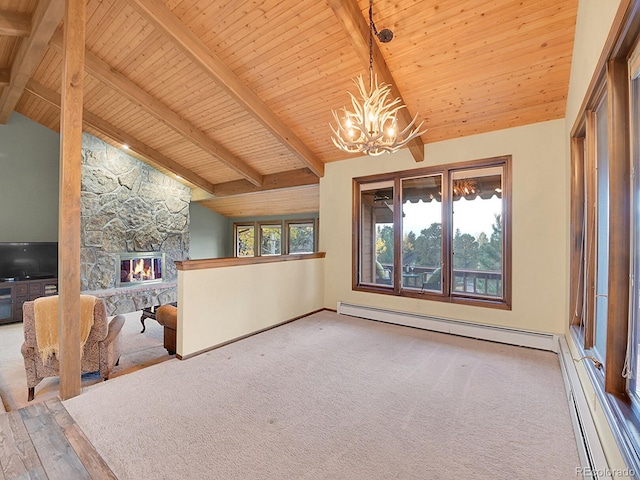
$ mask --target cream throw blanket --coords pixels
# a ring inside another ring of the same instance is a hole
[[[45,364],[49,358],[59,353],[59,342],[58,338],[59,330],[58,314],[59,296],[54,296],[37,298],[34,302],[34,315],[37,345],[43,364]],[[94,318],[93,314],[95,305],[96,297],[88,295],[81,295],[80,301],[81,343],[81,355],[94,322]]]

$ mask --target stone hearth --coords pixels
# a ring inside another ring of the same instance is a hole
[[[82,185],[81,290],[104,298],[110,315],[134,311],[148,306],[176,301],[176,288],[177,272],[174,261],[189,259],[189,204],[192,192],[189,188],[91,135],[83,133]],[[166,257],[164,282],[144,286],[116,288],[116,278],[118,255],[123,252],[149,252],[164,252]]]

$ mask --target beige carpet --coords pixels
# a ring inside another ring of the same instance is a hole
[[[217,478],[245,480],[258,479],[489,479],[574,478],[579,462],[557,356],[552,353],[439,334],[322,312],[185,361],[173,360],[89,388],[82,396],[65,401],[64,405],[120,480]]]
[[[123,335],[123,352],[119,364],[112,373],[112,378],[135,371],[150,365],[172,358],[163,347],[163,327],[153,320],[145,319],[146,329],[145,333],[141,333],[140,312],[134,312],[125,315],[126,319],[121,335]],[[14,410],[27,405],[27,389],[23,358],[20,352],[20,348],[24,340],[22,323],[0,326],[0,395],[6,410]],[[35,402],[42,401],[59,396],[59,380],[56,376],[43,380],[36,388]],[[85,374],[82,378],[82,384],[83,388],[93,384],[102,382],[99,374]]]

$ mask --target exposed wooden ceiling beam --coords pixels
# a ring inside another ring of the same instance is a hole
[[[33,15],[32,20],[33,27],[30,35],[22,41],[17,51],[11,71],[9,86],[5,88],[0,96],[0,124],[6,124],[11,114],[14,110],[24,90],[26,84],[39,64],[46,51],[50,39],[63,17],[65,4],[65,0],[40,0]]]
[[[8,69],[0,69],[0,87],[8,86],[10,82],[10,70]]]
[[[212,139],[196,127],[188,122],[157,99],[145,91],[123,75],[111,68],[108,64],[91,53],[87,49],[85,59],[85,67],[86,71],[103,83],[114,89],[134,103],[153,115],[160,121],[182,135],[202,149],[234,170],[253,184],[258,186],[262,184],[262,175],[228,150],[223,146]],[[51,39],[51,45],[60,50],[62,46],[62,34],[57,30]]]
[[[263,186],[257,187],[244,180],[233,181],[215,184],[211,195],[193,195],[192,201],[201,201],[214,198],[252,194],[272,190],[278,190],[310,185],[319,184],[319,177],[312,172],[308,168],[304,168],[273,174],[263,175]]]
[[[368,71],[369,67],[369,45],[370,29],[368,21],[363,17],[356,0],[328,0],[329,4],[349,37],[358,56]],[[391,98],[398,97],[406,106],[395,81],[375,40],[373,46],[373,56],[374,70],[379,76],[381,81],[391,85]],[[417,137],[407,144],[416,162],[424,161],[424,144],[421,137]],[[412,122],[413,117],[406,107],[398,112],[400,119],[405,126]]]
[[[324,176],[324,162],[304,144],[269,108],[254,92],[250,89],[218,58],[168,9],[162,0],[129,0],[142,16],[170,38],[174,44],[182,50],[184,54],[202,68],[208,75],[246,110],[250,113],[281,142],[318,176]]]
[[[0,10],[0,35],[26,37],[31,33],[31,15],[24,13],[15,12]]]
[[[83,122],[87,125],[99,131],[117,143],[126,142],[132,151],[167,169],[168,170],[208,192],[213,194],[215,190],[215,185],[189,170],[178,163],[140,141],[118,128],[101,119],[94,114],[85,109],[83,112]],[[61,98],[59,94],[30,79],[26,86],[26,90],[45,101],[54,106],[60,108]],[[247,184],[252,185],[247,180]]]
[[[271,190],[292,188],[319,183],[319,178],[312,172],[306,168],[266,175],[263,176],[263,183],[260,188],[245,180],[239,180],[215,184],[211,183],[180,164],[118,128],[101,119],[84,108],[83,115],[83,122],[111,139],[117,144],[126,143],[132,151],[163,167],[200,188],[207,194],[194,195],[193,201],[201,201],[213,198],[248,194]],[[59,94],[31,79],[25,87],[27,91],[55,107],[60,108],[61,99]]]

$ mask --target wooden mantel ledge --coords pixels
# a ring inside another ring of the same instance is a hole
[[[175,261],[175,265],[179,271],[183,271],[207,269],[234,266],[250,265],[268,263],[272,263],[299,260],[303,260],[325,258],[326,252],[316,252],[318,253],[306,254],[280,255],[251,257],[231,257],[207,259],[190,260],[180,261]]]

